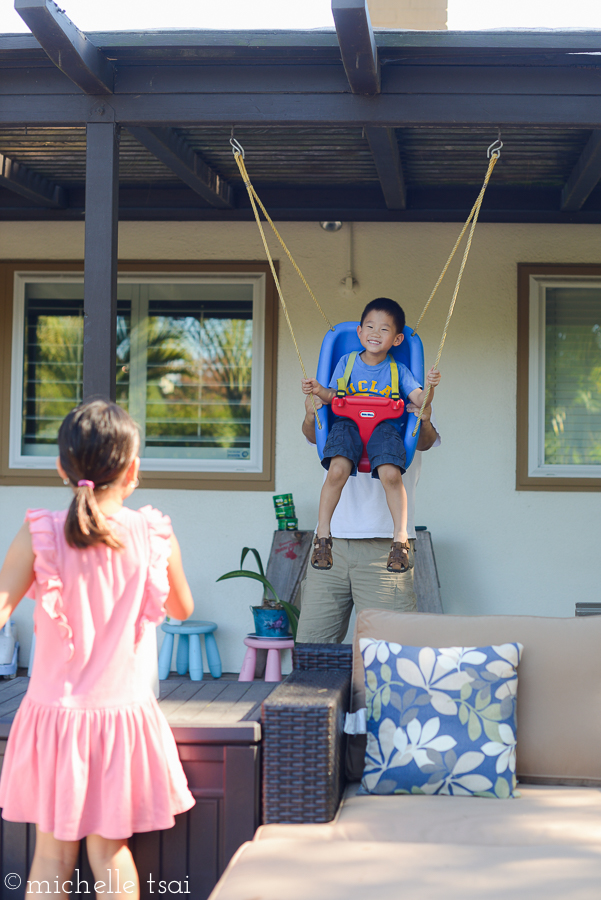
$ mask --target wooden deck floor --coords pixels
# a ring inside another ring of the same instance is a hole
[[[170,725],[178,727],[185,726],[189,727],[213,725],[228,725],[245,721],[260,721],[261,703],[277,685],[260,681],[239,683],[237,674],[225,674],[219,679],[213,679],[209,674],[200,682],[192,682],[188,676],[179,676],[172,672],[167,680],[160,682],[161,690],[159,704]],[[0,723],[5,724],[12,721],[27,689],[29,681],[24,669],[20,671],[16,678],[9,680],[0,679]]]

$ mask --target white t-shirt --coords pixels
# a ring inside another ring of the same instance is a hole
[[[371,474],[358,472],[356,476],[349,477],[342,492],[340,500],[331,520],[331,533],[334,538],[355,539],[393,538],[393,524],[383,487],[379,479],[373,478]],[[416,451],[414,460],[403,476],[403,483],[407,492],[408,514],[408,536],[415,539],[415,490],[420,477],[423,451]],[[439,446],[441,442],[439,433],[433,447]],[[431,415],[431,423],[437,431],[434,416]]]

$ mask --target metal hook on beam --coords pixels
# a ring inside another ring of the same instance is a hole
[[[243,148],[239,142],[232,136],[230,139],[230,143],[232,147],[232,151],[235,156],[240,154],[244,160],[245,156],[245,152]]]
[[[492,154],[492,156],[497,159],[500,157],[500,153],[503,146],[503,142],[501,140],[501,132],[499,128],[498,133],[498,138],[488,147],[487,152],[487,158],[490,158]]]

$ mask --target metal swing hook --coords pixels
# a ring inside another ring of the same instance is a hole
[[[499,137],[488,147],[487,152],[487,158],[493,157],[499,159],[501,150],[504,145],[500,138],[500,132]]]
[[[230,143],[232,147],[232,151],[235,156],[240,154],[244,160],[245,156],[245,152],[243,148],[239,142],[235,138],[231,137],[230,139]]]

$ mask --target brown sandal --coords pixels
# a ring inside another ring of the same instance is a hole
[[[316,536],[314,540],[314,547],[311,559],[311,565],[314,569],[321,570],[327,570],[331,569],[333,565],[332,552],[332,537],[320,538]]]
[[[387,571],[398,574],[404,573],[413,567],[414,563],[412,558],[410,542],[392,542],[387,564]]]

